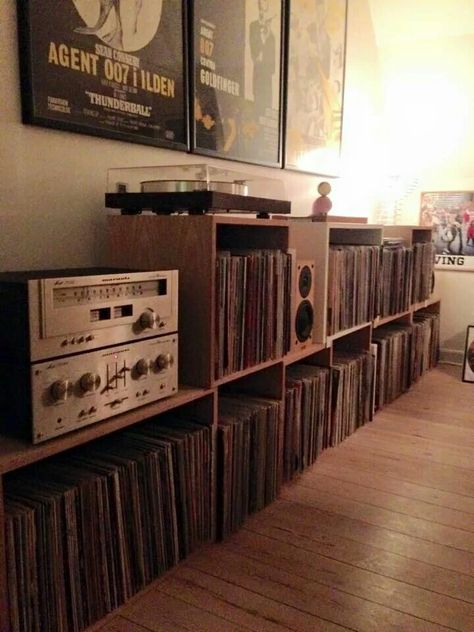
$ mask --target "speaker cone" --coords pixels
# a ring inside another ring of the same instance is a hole
[[[303,300],[298,307],[295,319],[295,332],[299,342],[304,342],[310,338],[312,333],[314,318],[313,308],[309,300]]]
[[[305,299],[309,294],[311,290],[312,284],[312,274],[311,270],[309,266],[305,265],[302,268],[299,274],[298,284],[300,296]]]

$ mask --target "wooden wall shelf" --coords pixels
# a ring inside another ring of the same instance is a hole
[[[414,312],[410,309],[405,311],[392,315],[384,317],[378,317],[374,320],[373,325],[374,328],[402,319],[408,317]]]

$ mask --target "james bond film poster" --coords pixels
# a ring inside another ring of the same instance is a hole
[[[194,137],[192,147],[195,152],[252,163],[274,166],[280,166],[281,80],[281,50],[282,4],[280,0],[195,0],[192,24],[194,50],[193,59],[194,101],[192,105],[194,122]]]
[[[187,120],[184,36],[184,6],[180,0],[21,0],[18,4],[24,121],[32,123],[174,148],[187,149]]]
[[[346,0],[289,0],[289,32],[288,37],[285,154],[284,166],[296,170],[330,176],[339,175],[339,162],[342,128],[347,10]]]

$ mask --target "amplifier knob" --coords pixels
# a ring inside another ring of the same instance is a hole
[[[148,374],[150,367],[150,361],[142,358],[142,359],[138,360],[135,366],[136,373],[140,376],[144,376]]]
[[[71,382],[68,380],[56,380],[50,387],[50,393],[54,401],[64,401],[67,399],[71,386]]]
[[[142,313],[139,318],[139,322],[140,326],[144,329],[148,329],[148,328],[152,329],[156,328],[160,320],[159,316],[151,309],[148,309]]]
[[[161,354],[157,357],[156,362],[156,366],[161,370],[167,369],[171,367],[173,365],[174,361],[173,355],[170,353],[164,353],[166,354]]]
[[[81,376],[79,383],[80,388],[84,392],[90,392],[96,390],[100,385],[101,379],[99,375],[91,372],[88,372]]]

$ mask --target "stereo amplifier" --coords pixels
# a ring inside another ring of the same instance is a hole
[[[64,356],[149,337],[176,332],[178,328],[178,270],[137,272],[106,269],[83,269],[0,273],[0,350],[5,357],[34,362],[49,358]]]
[[[178,274],[177,270],[139,272],[105,269],[85,269],[7,273],[0,274],[0,401],[2,431],[31,440],[38,443],[176,393],[178,386]]]

